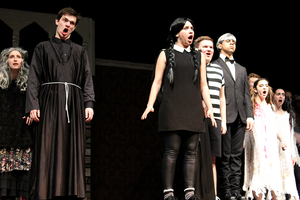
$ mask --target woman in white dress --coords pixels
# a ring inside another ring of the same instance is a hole
[[[274,101],[276,108],[276,124],[279,132],[282,136],[286,142],[287,146],[286,150],[284,151],[279,147],[279,153],[281,172],[282,181],[284,193],[288,195],[290,199],[300,199],[297,191],[294,173],[294,166],[296,162],[298,156],[296,147],[296,143],[293,128],[294,124],[295,115],[291,108],[290,100],[287,98],[285,98],[285,91],[282,89],[276,89],[274,97]]]
[[[246,192],[246,198],[251,199],[255,198],[256,200],[267,199],[274,199],[274,200],[283,195],[283,191],[280,171],[280,167],[278,149],[278,138],[282,143],[282,149],[286,147],[285,143],[278,133],[275,124],[275,114],[273,104],[272,95],[273,93],[271,88],[270,88],[266,79],[260,78],[254,84],[254,86],[251,92],[251,97],[253,105],[255,123],[252,131],[247,131],[245,135],[245,175],[243,188]]]

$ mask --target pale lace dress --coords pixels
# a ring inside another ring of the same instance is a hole
[[[285,151],[283,151],[280,147],[281,145],[279,141],[278,143],[279,155],[280,160],[281,174],[283,186],[283,189],[286,194],[290,194],[292,197],[292,199],[299,199],[299,198],[294,175],[294,168],[292,162],[292,157],[296,158],[296,142],[295,140],[293,128],[291,128],[289,120],[290,114],[286,112],[285,114],[281,115],[280,114],[276,114],[276,124],[279,132],[284,139],[287,145],[287,147]]]
[[[263,198],[272,199],[272,196],[270,191],[274,191],[277,196],[283,196],[283,190],[281,178],[279,156],[278,150],[277,133],[275,122],[275,114],[272,109],[270,105],[257,105],[254,115],[255,122],[254,127],[252,131],[247,131],[245,135],[245,173],[244,184],[243,188],[246,192],[246,197],[252,199],[254,198],[253,191],[255,191],[256,195],[263,194]]]

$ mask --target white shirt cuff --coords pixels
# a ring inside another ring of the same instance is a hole
[[[254,119],[250,117],[249,119],[248,117],[246,121],[249,122],[253,122],[254,120]]]

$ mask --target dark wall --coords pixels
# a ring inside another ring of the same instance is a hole
[[[92,199],[125,199],[137,199],[150,200],[162,199],[161,168],[161,162],[163,150],[163,138],[161,134],[157,133],[157,115],[158,109],[156,108],[155,113],[151,113],[147,120],[141,122],[140,118],[146,106],[151,85],[150,79],[152,71],[112,67],[96,66],[96,76],[94,77],[96,98],[95,116],[92,125],[92,168],[91,187]]]

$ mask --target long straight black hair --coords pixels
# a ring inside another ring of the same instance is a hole
[[[169,58],[168,62],[170,66],[170,68],[167,76],[171,85],[173,85],[174,81],[174,72],[173,68],[174,68],[176,64],[175,62],[174,45],[178,38],[176,36],[183,28],[187,21],[189,21],[193,26],[194,28],[194,23],[191,19],[187,18],[177,18],[171,25],[169,30],[169,34],[167,40],[167,47],[169,50]],[[195,84],[199,73],[198,67],[199,69],[199,62],[196,55],[196,51],[194,47],[194,46],[193,42],[190,46],[191,46],[191,50],[193,57],[195,71],[193,79],[193,83]]]

